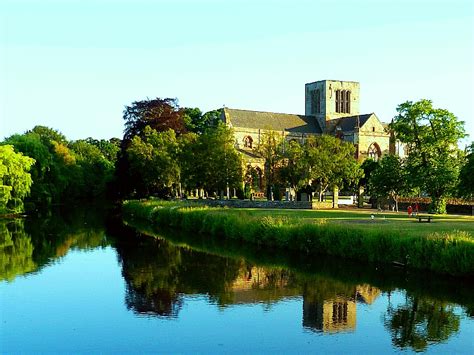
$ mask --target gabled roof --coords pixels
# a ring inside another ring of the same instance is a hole
[[[343,132],[354,131],[357,126],[360,128],[364,126],[364,125],[369,119],[373,115],[378,119],[374,113],[369,113],[371,114],[366,114],[350,116],[340,118],[328,121],[327,123],[332,122],[327,127],[329,131],[334,131],[338,126]]]
[[[310,116],[290,114],[267,112],[254,111],[224,108],[224,113],[226,117],[226,120],[229,119],[232,126],[235,127],[281,131],[285,131],[293,133],[320,134],[323,132],[314,116]]]

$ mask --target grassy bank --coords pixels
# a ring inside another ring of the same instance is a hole
[[[128,201],[124,203],[123,210],[125,219],[143,219],[160,226],[169,226],[192,232],[199,232],[218,238],[226,238],[243,241],[267,248],[288,249],[313,254],[322,254],[371,262],[384,263],[400,262],[414,268],[423,269],[459,276],[474,276],[474,219],[470,217],[438,217],[431,223],[418,223],[402,214],[376,214],[372,220],[370,212],[346,211],[309,211],[236,209],[199,207],[188,203],[150,200],[151,201]]]

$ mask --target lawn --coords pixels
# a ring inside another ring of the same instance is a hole
[[[282,218],[286,220],[291,224],[307,223],[316,224],[326,223],[352,226],[365,230],[385,230],[389,229],[393,231],[406,232],[412,235],[424,236],[436,232],[450,232],[454,230],[465,231],[474,237],[474,217],[470,216],[450,215],[431,215],[432,219],[431,223],[422,223],[418,222],[418,218],[408,216],[406,212],[380,212],[376,210],[349,208],[344,209],[328,210],[293,210],[259,209],[229,209],[225,211],[241,214],[245,214],[251,217],[259,217],[270,216],[276,218]],[[425,216],[422,212],[420,215]],[[374,216],[373,220],[370,216]]]

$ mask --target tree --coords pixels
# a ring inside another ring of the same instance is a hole
[[[265,186],[267,191],[267,196],[270,200],[270,189],[277,189],[279,184],[278,173],[278,169],[281,167],[283,158],[282,153],[284,138],[274,131],[265,131],[261,136],[261,138],[255,150],[257,154],[265,160],[264,167]]]
[[[350,143],[328,135],[309,137],[305,142],[304,148],[305,152],[306,175],[309,183],[318,190],[320,202],[324,193],[328,188],[342,188],[358,181],[363,172],[354,157],[355,151],[354,146]]]
[[[282,156],[284,161],[280,170],[280,175],[283,181],[288,184],[292,188],[297,190],[301,187],[301,184],[308,181],[309,169],[306,169],[304,157],[305,152],[302,146],[296,141],[292,140],[293,141],[285,142],[282,151]]]
[[[76,168],[75,181],[74,185],[76,189],[76,195],[79,198],[94,198],[103,195],[106,191],[106,185],[112,178],[114,170],[114,163],[106,158],[100,149],[95,145],[88,143],[88,140],[77,140],[69,144],[69,147],[72,151],[76,159]]]
[[[170,128],[178,135],[186,132],[186,126],[184,118],[185,111],[179,107],[176,99],[166,98],[165,99],[157,98],[152,100],[148,99],[140,101],[133,102],[131,106],[126,106],[123,115],[125,122],[124,140],[127,144],[134,136],[143,136],[146,125],[159,132],[166,131]]]
[[[202,134],[207,128],[212,127],[216,127],[221,118],[222,110],[214,110],[203,114],[199,108],[184,108],[184,120],[188,131],[193,132],[198,134]]]
[[[459,188],[461,196],[468,198],[474,198],[474,142],[472,142],[471,145],[467,151],[468,153],[466,157],[466,160],[460,171],[460,179]]]
[[[460,169],[461,157],[457,144],[459,139],[465,137],[464,122],[458,120],[454,114],[444,109],[434,109],[430,100],[421,100],[415,103],[408,101],[398,106],[397,110],[398,114],[393,120],[391,127],[400,141],[408,146],[408,154],[406,166],[411,184],[428,193],[432,200],[430,210],[436,213],[446,213],[446,199],[453,191],[457,184]]]
[[[9,145],[2,145],[0,148],[0,212],[5,212],[9,210],[16,212],[21,212],[23,209],[23,199],[29,194],[32,183],[32,179],[29,172],[35,161],[34,159],[27,157],[20,153],[15,153],[13,146]]]
[[[243,179],[242,172],[242,159],[240,153],[237,152],[234,146],[234,137],[231,129],[221,123],[214,127],[209,127],[199,136],[192,138],[188,143],[188,150],[184,152],[186,158],[182,161],[187,165],[183,170],[183,180],[188,189],[197,189],[201,188],[205,190],[209,193],[215,192],[220,193],[227,190],[227,188],[241,188]]]
[[[131,167],[134,170],[135,174],[140,176],[142,184],[138,192],[141,195],[157,194],[161,196],[170,196],[173,191],[177,191],[180,180],[180,168],[177,159],[179,146],[177,141],[175,132],[170,129],[160,133],[148,126],[143,131],[143,139],[139,136],[134,136],[127,150],[127,152]]]
[[[383,197],[390,197],[395,203],[395,208],[398,213],[398,199],[401,194],[407,190],[407,177],[401,159],[392,155],[385,155],[380,162],[380,163],[372,173],[369,180],[370,191],[371,191],[378,196]]]

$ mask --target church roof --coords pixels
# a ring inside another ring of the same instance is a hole
[[[371,114],[366,114],[350,116],[340,118],[328,121],[333,124],[328,125],[328,131],[332,131],[339,127],[343,132],[354,131],[357,126],[362,127],[368,120],[375,113],[369,113]]]
[[[320,134],[323,133],[315,117],[302,115],[267,112],[265,112],[223,108],[227,120],[228,118],[233,127],[238,127],[256,129],[261,129],[279,131],[285,131],[293,133]]]

